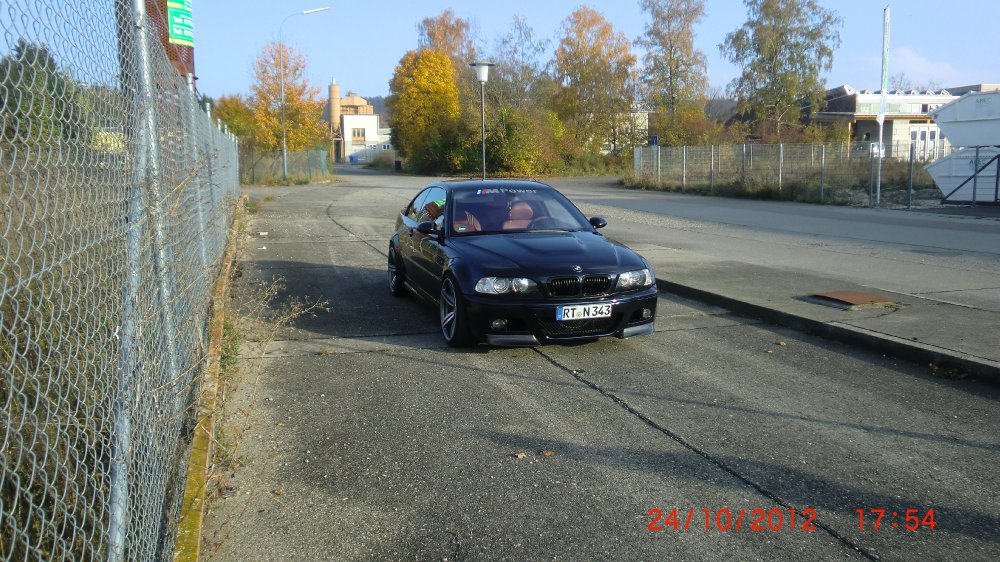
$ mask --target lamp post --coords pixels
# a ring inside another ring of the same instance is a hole
[[[283,19],[279,26],[278,40],[279,46],[278,50],[280,81],[280,115],[282,142],[282,165],[283,181],[287,182],[287,146],[285,116],[285,93],[284,84],[285,80],[283,54],[284,47],[282,39],[282,32],[283,26],[288,19],[297,15],[306,15],[329,10],[328,6],[290,13]]]
[[[479,61],[470,63],[471,67],[475,68],[477,74],[477,78],[481,86],[481,104],[482,126],[482,175],[484,181],[486,178],[486,159],[485,136],[485,85],[488,80],[489,67],[496,66],[492,63]]]

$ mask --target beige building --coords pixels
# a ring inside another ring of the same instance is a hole
[[[917,158],[923,160],[932,160],[941,156],[949,145],[930,116],[930,112],[970,91],[987,91],[1000,90],[1000,84],[975,84],[966,86],[936,90],[896,90],[887,93],[883,138],[887,156],[906,158],[912,144]],[[826,91],[824,110],[812,115],[812,120],[823,123],[842,123],[847,126],[850,140],[856,143],[877,143],[879,139],[879,128],[877,119],[881,106],[881,91],[856,90],[847,84]]]
[[[371,160],[376,153],[393,149],[390,139],[392,130],[379,127],[379,117],[374,111],[374,107],[354,92],[348,92],[347,96],[341,98],[339,85],[334,81],[329,87],[328,95],[327,114],[332,142],[332,149],[335,161],[357,163]]]

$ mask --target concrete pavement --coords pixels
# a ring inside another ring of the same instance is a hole
[[[993,387],[932,378],[927,369],[759,322],[665,293],[660,298],[658,331],[649,337],[534,349],[451,350],[437,334],[435,309],[413,299],[393,299],[384,288],[387,219],[427,178],[358,178],[335,185],[273,190],[278,199],[263,205],[248,234],[240,284],[252,285],[278,274],[286,280],[281,297],[329,300],[327,307],[281,331],[272,342],[247,343],[246,372],[227,402],[239,440],[224,443],[241,468],[223,480],[222,498],[209,506],[206,553],[219,560],[520,559],[948,559],[960,551],[965,559],[996,559],[1000,540],[996,535],[997,393]],[[640,227],[661,240],[629,239],[625,219],[615,217],[606,232],[644,251],[666,280],[735,293],[744,286],[777,285],[789,271],[755,269],[688,244],[719,235],[704,227],[687,240],[683,231]],[[751,510],[817,512],[818,531],[794,529],[725,532],[705,527],[651,532],[648,513],[653,507],[692,513]],[[912,534],[890,526],[858,528],[857,509],[927,510],[934,507],[939,527]],[[852,288],[833,283],[812,290]]]
[[[927,296],[846,280],[844,275],[825,275],[778,265],[762,265],[681,251],[676,248],[634,239],[627,229],[615,230],[613,221],[607,233],[643,254],[653,264],[660,290],[731,310],[736,313],[875,351],[930,367],[941,376],[1000,382],[1000,311],[994,304],[1000,294],[1000,277],[992,287],[978,288],[971,297],[966,289],[952,301],[945,290]],[[853,291],[884,297],[889,305],[846,309],[810,296],[831,291]],[[949,215],[968,216],[984,219],[1000,233],[1000,221],[980,209],[949,209]],[[895,286],[913,285],[912,280],[900,280]]]
[[[817,276],[731,262],[721,262],[690,269],[679,269],[655,250],[647,248],[639,250],[650,259],[657,271],[669,272],[669,277],[656,280],[661,290],[729,309],[734,312],[850,344],[862,346],[886,354],[934,367],[936,372],[957,377],[970,377],[1000,383],[1000,313],[868,287]],[[809,295],[830,291],[857,291],[886,297],[892,304],[873,308],[845,309],[823,303]]]

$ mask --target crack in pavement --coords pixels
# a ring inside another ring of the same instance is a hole
[[[331,212],[336,203],[337,202],[331,202],[325,210],[325,214],[330,221],[343,230],[353,236],[359,241],[370,247],[378,253],[386,257],[388,256],[387,252],[382,251],[368,240],[358,235],[353,231],[342,224],[332,216]]]
[[[943,290],[936,291],[918,292],[912,294],[919,295],[930,295],[947,293],[951,293],[973,291],[996,290],[1000,290],[1000,286],[996,287],[972,288],[965,289],[961,289]]]
[[[747,485],[761,495],[775,503],[787,509],[797,508],[773,492],[763,487],[713,455],[689,442],[680,435],[658,423],[638,410],[616,394],[585,378],[578,370],[570,369],[537,348],[533,348],[535,352],[556,367],[566,372],[578,381],[610,400],[640,420],[648,426],[664,435],[690,451],[700,456],[728,474]],[[843,545],[854,550],[869,560],[881,559],[865,548],[839,533],[829,525],[819,520],[818,516],[812,522]]]

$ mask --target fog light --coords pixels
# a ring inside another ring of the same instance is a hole
[[[491,326],[493,330],[501,331],[505,331],[507,328],[507,319],[500,318],[492,321]]]
[[[650,309],[646,309],[644,308],[641,313],[642,319],[647,320],[651,318],[652,316],[652,312]]]

